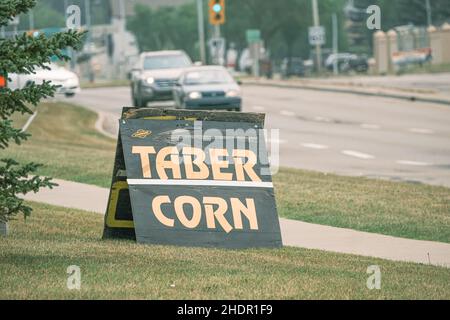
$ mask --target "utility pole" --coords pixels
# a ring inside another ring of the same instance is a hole
[[[432,24],[432,11],[431,7],[430,0],[426,0],[426,4],[427,20],[428,26],[431,26]]]
[[[84,0],[85,12],[85,21],[86,29],[88,30],[86,43],[88,48],[87,53],[91,54],[91,38],[90,31],[91,25],[90,4],[90,0]],[[91,62],[92,57],[91,55],[89,59],[88,62],[88,77],[90,82],[94,82],[95,78],[94,77],[94,71],[93,73]]]
[[[338,36],[338,20],[336,12],[335,14],[334,12],[332,16],[333,36],[333,54],[335,55],[335,59],[333,63],[333,70],[335,75],[337,75],[339,74],[338,65],[338,61],[337,57],[339,49]]]
[[[313,16],[314,27],[319,27],[320,25],[319,17],[318,0],[312,0]],[[317,44],[316,47],[316,55],[317,71],[320,75],[321,71],[322,60],[321,53],[321,45]]]
[[[206,59],[205,38],[204,21],[203,4],[203,0],[197,0],[197,8],[198,26],[199,44],[200,56],[202,64],[206,65]]]
[[[33,30],[34,28],[34,13],[32,9],[31,8],[28,14],[29,22],[29,30]]]

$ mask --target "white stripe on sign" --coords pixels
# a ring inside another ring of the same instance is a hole
[[[367,154],[361,152],[350,150],[345,150],[341,152],[342,154],[353,157],[366,160],[372,159],[376,158],[373,155]]]
[[[273,188],[273,182],[263,182],[241,181],[230,181],[208,180],[180,180],[170,179],[166,180],[158,179],[127,179],[128,185],[168,185],[191,186],[212,186],[235,187],[244,187],[267,188]]]
[[[325,145],[318,144],[312,143],[302,143],[301,146],[303,146],[303,147],[312,149],[321,150],[328,149],[329,147]]]
[[[37,111],[35,111],[30,117],[25,124],[22,129],[22,132],[25,132],[31,124],[33,120],[34,120],[37,115]]]
[[[430,163],[416,161],[404,160],[400,160],[396,162],[402,165],[419,166],[428,166],[433,165]]]

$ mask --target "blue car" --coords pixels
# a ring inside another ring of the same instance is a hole
[[[207,110],[218,110],[241,111],[242,100],[240,87],[227,70],[220,66],[203,66],[199,67],[193,67],[185,69],[173,89],[173,95],[176,108],[184,109]]]

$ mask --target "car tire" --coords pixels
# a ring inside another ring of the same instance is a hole
[[[75,96],[75,93],[65,93],[65,97],[67,98],[71,98]]]
[[[135,106],[139,108],[143,108],[146,107],[147,102],[143,99],[141,94],[140,93],[139,91],[137,94],[137,97],[135,98],[136,102]]]

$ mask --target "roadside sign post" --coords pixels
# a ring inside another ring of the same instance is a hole
[[[260,30],[256,29],[250,29],[246,31],[246,36],[247,42],[249,45],[249,49],[250,55],[252,59],[252,70],[253,76],[258,77],[260,76],[260,68],[259,64],[261,47],[261,34]]]
[[[212,63],[218,65],[223,65],[225,60],[225,54],[226,42],[224,38],[219,37],[217,38],[211,38],[208,43],[212,59]]]
[[[174,110],[124,108],[121,120],[110,195],[105,220],[104,238],[129,238],[141,243],[190,246],[236,248],[261,247],[281,247],[282,243],[273,189],[263,133],[264,115],[226,112]]]
[[[320,27],[309,27],[309,41],[310,45],[315,46],[319,45],[320,46],[324,45],[326,43],[325,32],[325,28],[322,26],[318,26]]]

